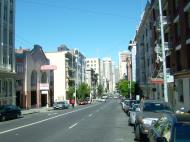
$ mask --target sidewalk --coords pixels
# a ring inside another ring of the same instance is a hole
[[[26,115],[35,113],[46,112],[53,110],[53,107],[49,107],[48,110],[46,107],[42,107],[40,108],[36,108],[25,110],[26,109],[21,110],[22,114],[22,115]]]

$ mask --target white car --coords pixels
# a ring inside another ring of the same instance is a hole
[[[129,115],[128,124],[130,125],[134,125],[136,120],[136,114],[139,112],[135,110],[137,110],[138,107],[139,109],[139,104],[135,104],[131,107],[133,108],[129,111]]]

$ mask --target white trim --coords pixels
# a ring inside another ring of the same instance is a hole
[[[176,23],[179,21],[179,15],[177,16],[176,17],[173,22]]]
[[[189,43],[190,45],[190,39],[189,37],[186,41],[187,46]]]
[[[188,12],[186,11],[190,10],[190,2],[188,2],[188,3],[184,8],[184,12]]]
[[[176,49],[175,47],[176,51],[181,49],[181,44],[178,45],[177,47],[176,45]]]

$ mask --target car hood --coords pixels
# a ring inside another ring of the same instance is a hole
[[[158,118],[162,116],[162,114],[166,112],[167,111],[143,111],[145,112],[140,112],[139,115],[140,116],[144,118]],[[167,112],[169,112],[168,110]]]

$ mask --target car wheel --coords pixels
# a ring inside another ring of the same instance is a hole
[[[140,141],[141,139],[141,138],[140,125],[136,125],[135,130],[135,139]]]
[[[20,114],[18,114],[17,113],[16,118],[20,118]]]
[[[6,119],[6,117],[4,116],[2,116],[1,121],[5,121]]]

